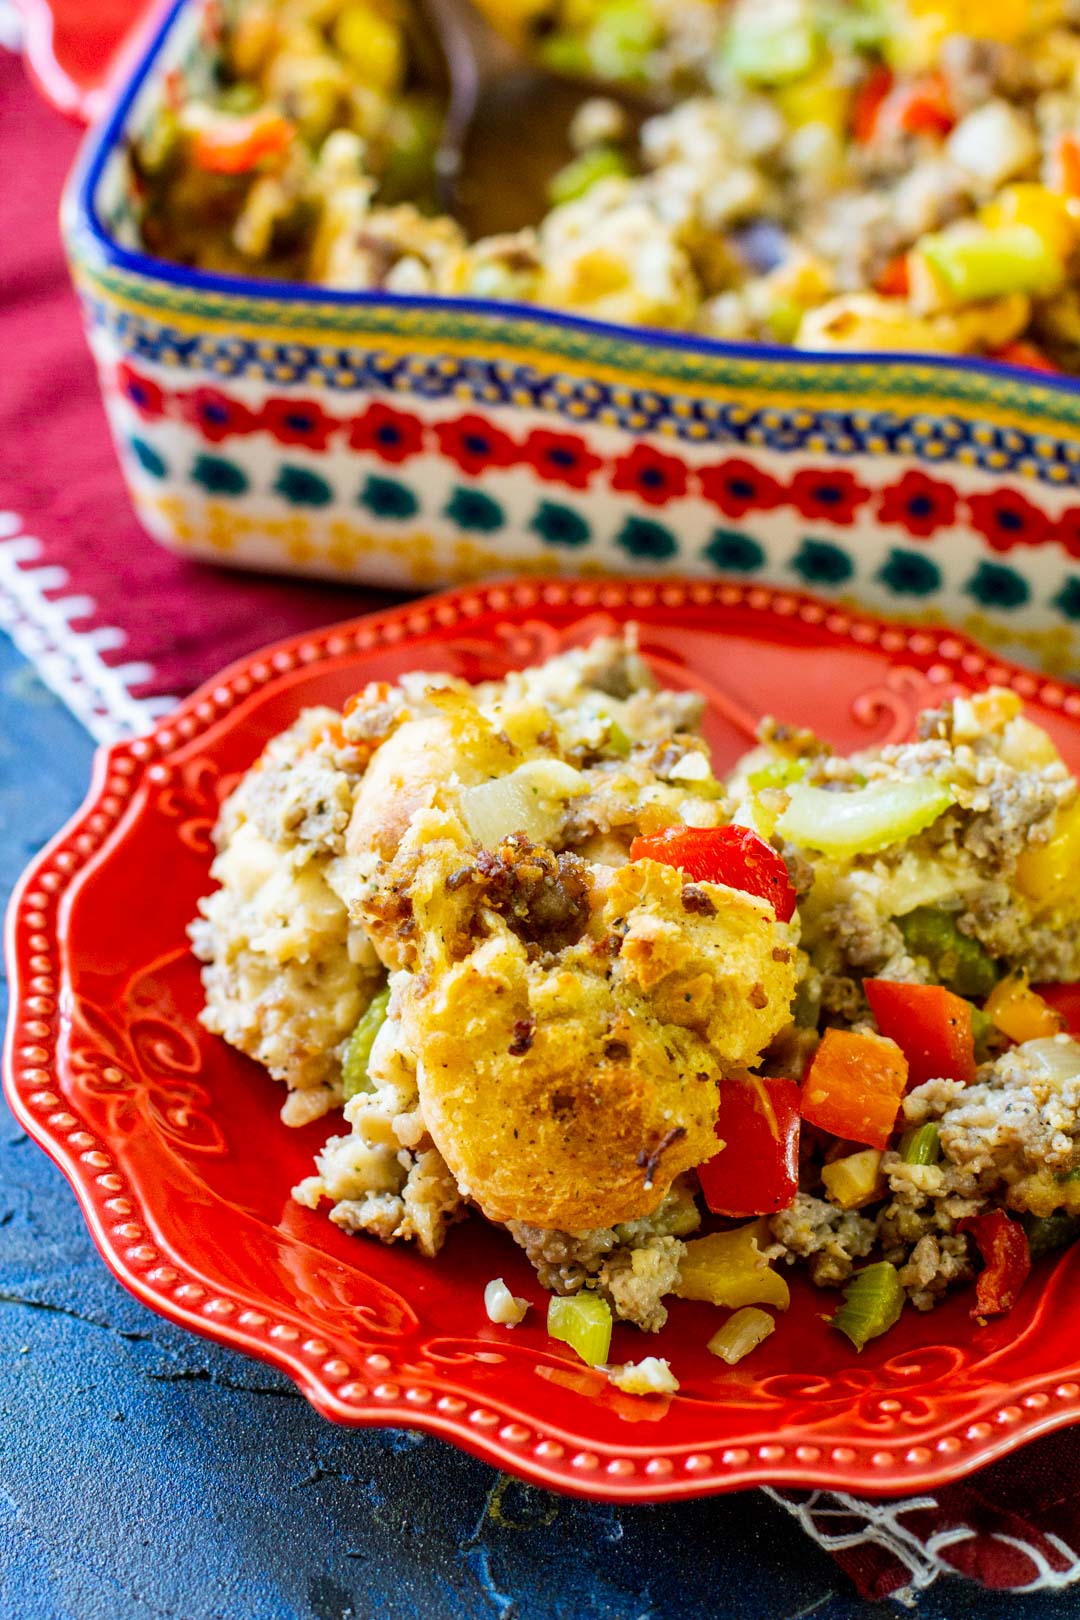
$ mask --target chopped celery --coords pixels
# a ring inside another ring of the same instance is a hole
[[[657,18],[650,6],[641,0],[609,0],[599,11],[587,37],[587,51],[592,70],[601,79],[620,81],[639,79],[644,77],[648,56],[659,41],[660,31]]]
[[[749,774],[746,779],[749,787],[756,792],[766,788],[785,787],[791,783],[801,780],[805,773],[807,766],[804,760],[777,757]]]
[[[775,1330],[775,1319],[766,1312],[756,1307],[750,1306],[736,1311],[718,1331],[707,1341],[707,1349],[729,1365],[733,1365],[740,1361]]]
[[[771,336],[780,344],[793,344],[807,310],[794,300],[777,298],[772,304],[765,318]]]
[[[1027,1234],[1030,1252],[1033,1260],[1070,1244],[1080,1238],[1080,1216],[1060,1212],[1044,1217],[1037,1217],[1027,1214],[1020,1218]]]
[[[537,47],[537,54],[541,62],[553,72],[569,77],[589,77],[592,72],[592,66],[585,43],[573,32],[568,30],[554,32],[541,40]]]
[[[374,1041],[386,1017],[390,993],[388,987],[384,987],[374,997],[358,1022],[349,1039],[342,1065],[343,1090],[346,1101],[369,1088],[368,1066]]]
[[[237,115],[253,112],[260,105],[261,97],[258,87],[249,81],[236,81],[221,91],[217,99],[217,105],[221,110]]]
[[[1021,293],[1043,295],[1056,291],[1065,277],[1063,260],[1046,238],[1029,225],[1016,224],[993,227],[974,226],[922,236],[914,251],[930,270],[932,278],[955,306]]]
[[[627,174],[627,164],[620,152],[612,146],[601,145],[593,148],[568,163],[553,176],[548,185],[548,193],[551,203],[557,206],[577,199],[589,191],[594,184],[603,179]]]
[[[973,1006],[971,1015],[973,1039],[977,1054],[986,1047],[987,1042],[994,1028],[992,1021],[981,1008]]]
[[[877,852],[916,835],[929,825],[953,803],[953,793],[945,783],[931,778],[916,780],[879,780],[851,791],[832,791],[802,783],[793,783],[789,790],[789,805],[777,822],[777,831],[792,842],[838,858]]]
[[[846,1335],[859,1353],[869,1340],[885,1333],[897,1322],[903,1309],[905,1296],[896,1267],[886,1262],[876,1262],[856,1273],[844,1289],[843,1303],[831,1320],[831,1325]]]
[[[565,1297],[552,1296],[549,1301],[547,1320],[547,1331],[552,1337],[566,1343],[589,1365],[603,1365],[608,1359],[612,1329],[611,1311],[606,1299],[594,1292],[584,1290],[577,1294]]]
[[[959,929],[954,916],[945,910],[930,906],[921,906],[896,919],[909,951],[928,960],[938,980],[958,995],[966,998],[987,996],[998,978],[994,960],[979,942]]]
[[[829,38],[838,45],[855,51],[868,52],[878,49],[889,40],[892,26],[886,5],[877,0],[838,0],[839,3],[820,5],[821,23]]]
[[[940,1136],[938,1124],[929,1122],[905,1133],[900,1142],[900,1154],[904,1163],[915,1165],[930,1165],[936,1163],[940,1157]]]
[[[808,18],[793,18],[784,28],[777,28],[767,8],[756,14],[744,6],[740,9],[728,32],[724,49],[724,59],[730,71],[744,82],[763,85],[783,85],[803,77],[813,69],[819,57],[820,41]]]
[[[764,1222],[757,1221],[748,1225],[690,1241],[680,1265],[679,1281],[674,1291],[678,1297],[734,1308],[752,1304],[768,1304],[786,1310],[790,1302],[790,1291],[786,1280],[772,1268],[759,1246],[759,1239],[769,1242]]]
[[[440,117],[435,102],[419,94],[401,98],[388,117],[386,131],[387,147],[379,175],[378,201],[380,205],[391,205],[424,197],[430,190],[433,172],[433,155],[438,143]]]

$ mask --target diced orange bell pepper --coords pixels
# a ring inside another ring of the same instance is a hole
[[[1053,160],[1061,190],[1070,196],[1080,196],[1080,136],[1072,133],[1066,133],[1059,136],[1053,148]]]
[[[884,297],[906,298],[910,289],[910,278],[907,253],[897,255],[889,261],[875,282],[875,290]]]
[[[826,1030],[803,1082],[801,1110],[805,1120],[841,1138],[884,1150],[894,1129],[897,1113],[908,1079],[908,1062],[897,1044],[881,1035],[831,1029]]]
[[[995,1027],[1014,1041],[1021,1042],[1056,1035],[1063,1028],[1063,1019],[1039,994],[1032,989],[1024,977],[1015,974],[1002,980],[993,988],[982,1009]]]
[[[994,360],[1047,373],[1060,374],[1061,368],[1055,364],[1035,345],[1025,341],[1017,340],[998,349],[990,351],[988,357]]]
[[[215,118],[213,123],[195,133],[192,148],[192,158],[197,167],[209,172],[227,175],[237,175],[251,172],[263,159],[281,155],[292,142],[295,132],[293,124],[279,114],[264,109],[245,116],[223,115]]]
[[[971,1004],[943,987],[903,983],[879,979],[866,979],[863,988],[881,1033],[897,1043],[908,1062],[910,1086],[917,1086],[931,1079],[952,1079],[967,1084],[974,1080],[976,1071]]]

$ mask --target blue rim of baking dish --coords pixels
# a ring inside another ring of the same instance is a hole
[[[1048,404],[1053,395],[1074,400],[1080,397],[1080,377],[1039,372],[985,358],[896,351],[827,351],[797,350],[779,345],[729,342],[672,330],[599,321],[540,305],[439,295],[390,293],[379,289],[349,291],[294,281],[224,275],[179,266],[122,245],[105,227],[97,207],[97,193],[105,168],[123,135],[132,104],[148,79],[182,10],[199,0],[170,0],[120,89],[108,115],[90,135],[77,167],[72,194],[72,234],[89,238],[107,266],[134,276],[194,292],[248,298],[255,303],[317,305],[344,308],[426,309],[443,314],[518,321],[538,327],[631,344],[639,349],[680,352],[706,359],[758,362],[784,368],[871,367],[888,372],[916,366],[938,371],[943,377],[967,374],[1028,389]]]

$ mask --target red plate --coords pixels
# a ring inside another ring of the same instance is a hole
[[[1020,691],[1076,769],[1080,764],[1080,693],[999,662],[950,632],[889,626],[807,598],[750,586],[631,581],[504,584],[463,591],[283,643],[234,667],[188,700],[155,734],[100,754],[86,806],[31,866],[12,903],[7,938],[13,997],[5,1084],[16,1115],[69,1177],[106,1263],[134,1294],[168,1318],[281,1367],[326,1417],[349,1424],[408,1425],[437,1433],[527,1480],[593,1497],[645,1500],[691,1496],[769,1481],[879,1493],[914,1491],[966,1473],[1034,1436],[1080,1418],[1079,1246],[1037,1272],[1013,1315],[976,1329],[965,1293],[928,1317],[908,1310],[897,1329],[859,1356],[821,1320],[834,1300],[797,1281],[790,1314],[745,1365],[728,1371],[703,1348],[719,1317],[706,1306],[677,1302],[660,1337],[617,1328],[612,1359],[668,1355],[683,1387],[673,1400],[623,1396],[544,1334],[545,1295],[510,1238],[476,1218],[455,1229],[437,1262],[344,1233],[288,1197],[335,1121],[290,1132],[277,1119],[283,1090],[197,1023],[201,989],[184,930],[209,882],[210,832],[221,796],[304,704],[341,701],[363,682],[417,668],[449,670],[473,680],[496,675],[637,619],[644,649],[664,682],[702,687],[709,699],[709,733],[722,765],[744,750],[762,712],[817,727],[843,749],[907,737],[917,710],[955,690],[1001,681]],[[492,1327],[482,1309],[483,1284],[499,1274],[534,1306],[517,1330]]]

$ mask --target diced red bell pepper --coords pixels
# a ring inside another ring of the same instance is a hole
[[[738,1217],[771,1214],[790,1206],[797,1192],[800,1123],[800,1092],[797,1083],[789,1078],[749,1077],[726,1079],[721,1083],[716,1135],[727,1145],[713,1158],[697,1168],[699,1178],[708,1209],[721,1215]]]
[[[971,1004],[943,987],[901,983],[880,979],[866,979],[863,987],[880,1032],[897,1043],[908,1061],[909,1086],[914,1087],[932,1079],[951,1079],[967,1084],[974,1080],[976,1071]]]
[[[692,880],[718,883],[767,900],[781,922],[790,921],[796,906],[796,894],[783,859],[769,844],[749,828],[733,825],[720,828],[673,827],[656,834],[634,838],[630,852],[631,860],[649,859],[678,868]]]
[[[196,131],[192,147],[192,158],[195,165],[205,171],[226,175],[237,175],[251,172],[264,158],[279,156],[289,147],[295,135],[295,128],[285,117],[263,109],[248,115],[222,115],[206,128]]]
[[[804,1079],[800,1109],[804,1119],[840,1138],[883,1150],[888,1144],[908,1078],[908,1064],[897,1043],[880,1035],[829,1028],[825,1032]]]
[[[999,1209],[962,1220],[957,1225],[958,1232],[970,1232],[983,1258],[984,1266],[976,1281],[976,1302],[971,1312],[972,1317],[979,1318],[1005,1314],[1012,1309],[1031,1269],[1031,1257],[1028,1239],[1023,1227]]]
[[[1070,1034],[1080,1037],[1080,984],[1072,983],[1056,983],[1052,984],[1041,984],[1035,987],[1039,995],[1061,1017],[1063,1029]]]
[[[852,106],[852,133],[857,142],[864,145],[869,143],[875,135],[878,116],[884,102],[892,90],[894,82],[892,73],[884,65],[878,64],[870,72],[857,91]]]
[[[988,352],[988,358],[1038,371],[1060,375],[1061,369],[1055,364],[1034,344],[1024,341],[1015,341]]]
[[[942,74],[934,72],[916,79],[909,87],[895,91],[889,98],[883,116],[903,132],[913,134],[924,133],[945,135],[955,126],[956,118],[947,83]]]
[[[885,297],[906,298],[910,289],[910,278],[907,254],[898,254],[889,261],[875,282],[875,290]]]

